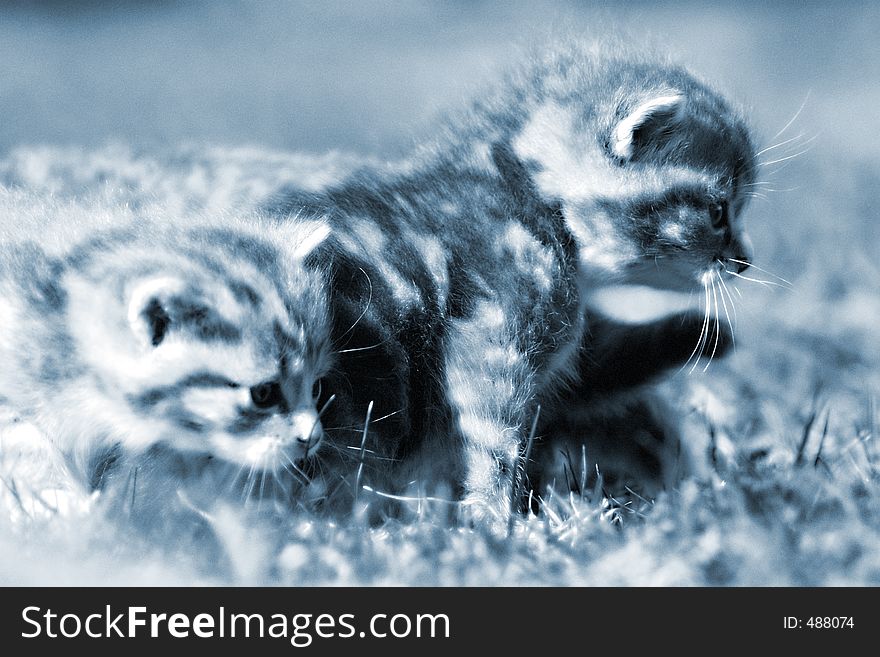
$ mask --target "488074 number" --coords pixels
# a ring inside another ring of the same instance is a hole
[[[853,617],[809,617],[805,623],[805,626],[814,629],[831,629],[854,628],[854,622]]]

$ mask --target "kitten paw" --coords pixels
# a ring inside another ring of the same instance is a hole
[[[460,507],[459,518],[462,525],[478,531],[485,532],[496,538],[507,537],[511,515],[509,500],[501,496],[494,500],[472,495],[463,500]]]

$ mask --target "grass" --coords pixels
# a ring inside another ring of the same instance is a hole
[[[726,360],[675,374],[657,390],[678,412],[684,443],[697,463],[691,475],[657,492],[607,486],[605,476],[620,464],[600,463],[594,471],[591,443],[567,458],[565,487],[531,492],[542,499],[541,512],[516,518],[506,539],[449,524],[447,504],[427,499],[413,505],[412,520],[370,524],[364,511],[342,521],[305,511],[279,517],[232,507],[215,509],[198,523],[173,521],[150,533],[102,499],[86,499],[41,485],[25,467],[41,460],[28,451],[37,443],[28,426],[6,418],[0,430],[0,469],[6,513],[0,514],[0,583],[18,584],[554,585],[880,585],[880,450],[877,445],[877,336],[876,243],[852,237],[875,228],[872,206],[880,178],[880,163],[842,169],[874,182],[844,197],[836,186],[840,180],[798,163],[793,174],[814,191],[813,195],[779,195],[751,210],[763,263],[793,281],[791,290],[740,282],[736,295],[738,332],[736,353]],[[325,158],[221,149],[184,149],[169,157],[132,152],[117,146],[94,151],[42,148],[18,150],[0,164],[4,184],[32,190],[36,204],[47,195],[78,198],[80,204],[117,202],[147,213],[154,202],[183,212],[232,208],[257,202],[273,185],[324,169],[343,170],[353,160],[342,155]],[[827,207],[814,201],[839,194],[836,206],[846,234],[827,225]],[[369,507],[373,492],[360,491],[357,508]],[[789,245],[795,219],[798,232],[795,249]],[[28,448],[18,460],[14,444]]]
[[[301,512],[277,526],[262,527],[230,509],[212,518],[222,549],[219,559],[203,560],[192,542],[172,533],[164,545],[132,537],[124,523],[104,516],[99,507],[82,516],[55,515],[2,531],[3,583],[157,584],[420,585],[805,585],[877,584],[879,577],[876,459],[870,463],[870,479],[861,467],[853,467],[846,446],[835,454],[815,447],[809,459],[798,462],[795,449],[780,450],[787,462],[768,464],[766,455],[740,455],[725,474],[715,470],[708,480],[690,479],[655,499],[618,502],[604,494],[600,484],[576,494],[550,496],[541,514],[518,518],[507,540],[447,525],[444,516],[427,508],[416,521],[371,527],[357,518],[341,524]],[[864,451],[865,435],[856,436],[857,450]]]

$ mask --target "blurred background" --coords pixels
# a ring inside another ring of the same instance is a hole
[[[442,111],[460,107],[524,47],[571,32],[592,39],[612,34],[667,51],[748,108],[760,147],[779,145],[763,154],[762,189],[751,208],[749,222],[760,265],[798,284],[797,294],[749,293],[758,310],[772,302],[781,320],[801,330],[879,336],[880,303],[875,285],[880,276],[880,224],[874,214],[880,198],[880,142],[876,128],[880,91],[879,4],[866,2],[643,2],[404,0],[238,2],[19,0],[0,5],[0,158],[15,148],[44,145],[96,148],[114,141],[146,151],[196,143],[319,153],[334,150],[391,159],[407,151]]]
[[[109,2],[57,0],[5,2],[0,8],[0,148],[26,143],[98,145],[109,138],[138,142],[174,142],[185,139],[239,144],[245,142],[289,149],[351,149],[383,155],[405,149],[413,133],[444,108],[453,106],[512,57],[512,46],[526,44],[562,29],[592,38],[620,30],[633,41],[666,47],[696,70],[754,108],[755,124],[770,137],[807,101],[798,129],[822,134],[821,148],[864,156],[877,154],[879,140],[872,138],[879,95],[880,49],[876,45],[880,6],[867,2],[632,2],[412,0],[209,2],[115,0]]]

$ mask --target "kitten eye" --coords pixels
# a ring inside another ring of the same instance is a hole
[[[250,388],[250,394],[253,404],[258,408],[270,408],[278,405],[283,401],[283,397],[280,385],[276,382],[275,381],[264,382]]]
[[[713,228],[717,230],[721,230],[727,228],[728,224],[728,207],[726,201],[709,205],[709,210],[710,218]]]

